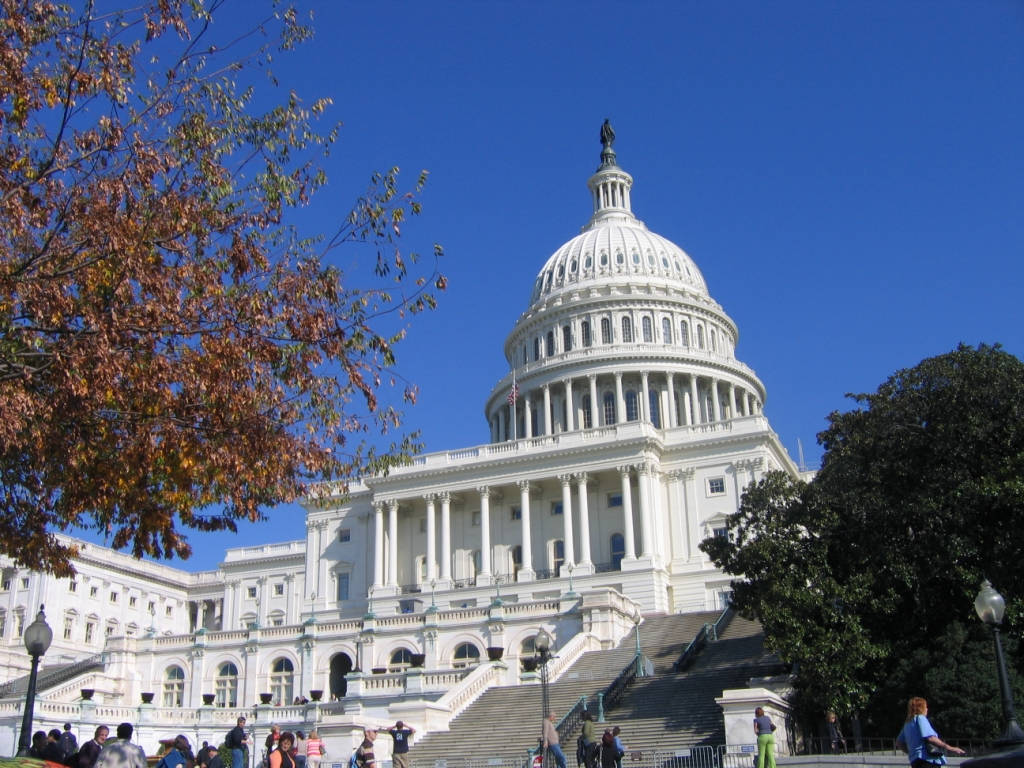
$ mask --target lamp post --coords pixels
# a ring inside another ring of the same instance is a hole
[[[1005,612],[1005,600],[992,586],[989,581],[985,579],[975,600],[975,609],[980,619],[992,628],[994,638],[997,670],[1005,728],[1002,735],[993,743],[998,747],[1016,747],[1024,745],[1024,733],[1016,720],[1013,700],[1000,639],[1000,626]]]
[[[38,665],[40,657],[44,655],[51,643],[53,635],[52,630],[45,621],[44,606],[40,605],[40,609],[35,620],[25,629],[23,638],[27,650],[31,658],[31,668],[26,696],[26,700],[19,740],[18,756],[28,756],[31,744],[31,734],[34,710]]]
[[[549,684],[547,663],[551,658],[551,650],[552,638],[542,627],[534,638],[534,649],[540,671],[542,702],[541,710],[542,718],[541,722],[543,734],[543,724],[549,713],[550,707],[548,686]]]

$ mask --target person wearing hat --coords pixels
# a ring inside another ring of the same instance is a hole
[[[409,738],[415,733],[415,729],[410,726],[405,725],[402,720],[398,720],[393,727],[386,731],[393,738],[392,760],[394,768],[409,768],[408,756],[409,750]]]

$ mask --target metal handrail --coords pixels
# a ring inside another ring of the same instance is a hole
[[[719,632],[725,627],[734,615],[734,610],[729,603],[715,622],[704,624],[684,650],[680,657],[673,665],[673,671],[678,673],[686,670],[706,644],[710,635],[713,640],[717,640]]]

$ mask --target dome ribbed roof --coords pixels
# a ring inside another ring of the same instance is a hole
[[[610,282],[620,278],[627,281],[639,278],[664,284],[683,293],[696,293],[708,298],[707,286],[702,274],[692,259],[679,246],[651,231],[632,214],[630,200],[633,178],[618,166],[610,139],[605,145],[598,170],[587,182],[593,198],[594,214],[581,233],[560,247],[547,261],[537,276],[531,298],[531,304],[548,299],[567,290],[577,290],[590,281]],[[607,139],[602,133],[602,143]]]

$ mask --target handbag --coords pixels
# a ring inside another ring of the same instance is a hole
[[[915,724],[917,725],[922,742],[924,755],[925,759],[932,759],[942,757],[945,755],[945,750],[941,747],[926,739],[925,738],[918,719],[915,717]]]

